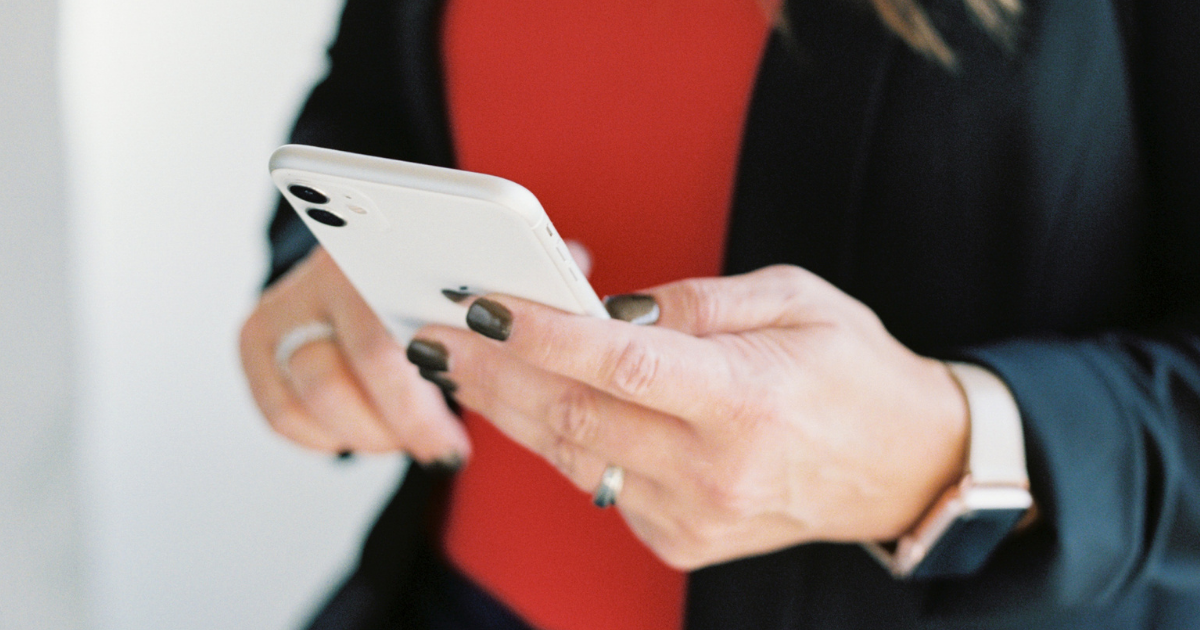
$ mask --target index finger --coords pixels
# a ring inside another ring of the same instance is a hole
[[[570,314],[511,296],[489,295],[472,303],[467,316],[469,328],[502,342],[507,351],[530,364],[584,383],[619,398],[684,419],[699,419],[714,412],[724,415],[726,402],[734,399],[736,375],[734,367],[719,344],[674,330],[630,325],[624,322]]]

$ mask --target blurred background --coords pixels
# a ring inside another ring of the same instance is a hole
[[[298,450],[272,435],[261,422],[240,376],[236,351],[237,328],[255,300],[266,262],[264,225],[273,201],[266,157],[281,142],[308,88],[324,71],[323,52],[336,26],[340,0],[234,0],[0,0],[0,362],[0,629],[288,629],[302,622],[352,561],[364,529],[397,481],[402,463],[398,458],[358,458],[346,464]]]

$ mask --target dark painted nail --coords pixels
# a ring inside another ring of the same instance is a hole
[[[429,463],[421,465],[427,471],[440,474],[449,474],[454,473],[461,469],[465,462],[461,455],[457,453],[453,453],[449,455]]]
[[[452,395],[457,389],[458,385],[445,376],[442,372],[420,366],[419,371],[420,376],[426,380],[436,385],[441,388],[444,394],[448,396]]]
[[[435,341],[427,341],[419,339],[412,339],[406,350],[406,355],[409,361],[421,368],[430,370],[443,371],[448,370],[448,352],[444,345]]]
[[[461,290],[443,289],[442,294],[454,303],[461,303],[475,296],[475,294]]]
[[[454,397],[452,392],[442,388],[441,391],[445,403],[450,411],[461,419],[463,412],[461,405]]]
[[[625,294],[605,298],[604,303],[606,309],[612,318],[628,322],[637,325],[654,325],[660,318],[660,308],[652,296],[637,294]]]
[[[354,459],[355,455],[352,450],[347,449],[339,451],[336,455],[336,460],[340,462],[348,462]]]
[[[468,310],[466,320],[468,327],[474,331],[493,339],[504,341],[510,336],[512,329],[512,313],[500,303],[484,298],[480,298],[473,303]]]

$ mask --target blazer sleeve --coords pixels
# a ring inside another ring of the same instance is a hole
[[[1135,122],[1145,163],[1152,252],[1141,275],[1148,297],[1144,324],[1081,338],[1016,339],[973,349],[966,354],[998,373],[1012,389],[1023,416],[1030,473],[1043,522],[1037,531],[1015,537],[983,574],[962,584],[944,584],[938,602],[947,610],[1020,609],[1033,602],[1058,610],[1108,605],[1131,594],[1165,610],[1200,592],[1200,126],[1191,96],[1200,93],[1200,60],[1193,45],[1200,33],[1200,4],[1168,0],[1114,3],[1122,19]],[[1025,583],[1014,588],[1013,577]]]
[[[840,283],[877,310],[896,336],[919,352],[981,363],[1006,380],[1021,410],[1032,489],[1042,515],[1035,527],[1009,536],[977,575],[917,582],[892,580],[866,553],[851,545],[811,544],[702,569],[689,580],[689,628],[825,627],[970,628],[1194,627],[1200,610],[1200,127],[1193,95],[1200,94],[1200,4],[1183,0],[1027,1],[1027,27],[1038,48],[1005,67],[991,51],[967,57],[979,40],[974,24],[956,44],[967,68],[951,79],[909,61],[903,50],[885,63],[855,62],[873,40],[858,36],[857,21],[827,42],[829,19],[791,20],[805,34],[805,59],[790,65],[781,45],[768,49],[746,132],[727,263],[734,273],[779,261],[802,265]],[[873,171],[868,151],[849,152],[856,129],[827,140],[835,125],[811,125],[809,119],[854,103],[883,103],[850,121],[872,120],[869,151],[884,157]],[[837,108],[804,99],[819,92],[822,63],[837,70],[835,87],[866,84],[862,77],[881,76],[871,98],[828,98]],[[866,185],[838,184],[836,177],[862,164]],[[808,217],[837,217],[831,227],[854,238],[817,240],[831,232]],[[1080,60],[1067,54],[1078,41],[1104,54]],[[1074,88],[1103,80],[1101,100]],[[796,11],[837,7],[838,3],[791,3]],[[1073,115],[1088,105],[1103,123]],[[961,1],[932,3],[962,11]],[[1006,126],[1007,107],[1020,125]],[[841,242],[857,246],[850,258]]]
[[[342,13],[336,39],[328,50],[329,74],[314,88],[304,105],[290,137],[290,142],[385,157],[449,166],[451,158],[444,114],[437,43],[439,4],[436,0],[348,0]],[[267,286],[279,278],[315,246],[316,240],[281,196],[268,231],[272,254]]]

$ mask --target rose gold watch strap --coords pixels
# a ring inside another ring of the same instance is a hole
[[[1028,475],[1026,466],[1023,431],[1020,414],[1014,397],[1004,382],[991,371],[973,364],[951,362],[946,364],[965,394],[969,410],[970,434],[967,472],[973,479],[975,485],[990,485],[1028,487]]]
[[[962,479],[944,492],[912,530],[901,537],[892,551],[873,541],[862,545],[896,577],[906,577],[912,575],[956,521],[969,513],[981,514],[977,510],[997,510],[1015,514],[1032,506],[1025,457],[1023,430],[1019,410],[1011,392],[999,377],[982,367],[964,363],[947,363],[948,369],[967,399],[970,428],[967,465]],[[1016,522],[1017,517],[1008,517],[1011,522]]]

